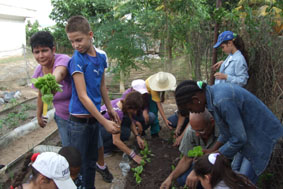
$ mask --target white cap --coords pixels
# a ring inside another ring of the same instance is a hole
[[[136,79],[138,80],[133,80],[131,85],[134,90],[137,91],[142,94],[148,93],[146,86],[146,85],[145,81],[141,79]]]
[[[56,153],[52,152],[42,152],[44,153],[39,154],[36,159],[35,161],[32,165],[35,169],[43,175],[54,181],[56,185],[59,189],[75,189],[77,188],[70,176],[70,174],[69,165],[66,159],[62,156]]]

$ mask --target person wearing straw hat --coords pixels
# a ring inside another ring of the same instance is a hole
[[[176,83],[176,79],[173,74],[166,72],[159,72],[153,75],[152,75],[145,81],[148,92],[151,96],[149,106],[149,112],[150,112],[154,113],[156,117],[153,124],[151,126],[151,136],[154,137],[158,137],[158,134],[160,130],[160,127],[158,119],[158,110],[160,113],[161,117],[162,117],[165,124],[168,128],[173,129],[170,127],[171,123],[166,117],[161,103],[164,102],[164,92],[170,90],[175,87]]]

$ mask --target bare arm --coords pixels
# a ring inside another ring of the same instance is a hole
[[[96,118],[98,122],[102,124],[108,132],[115,134],[115,133],[119,133],[119,126],[113,122],[104,118],[97,109],[91,100],[88,96],[86,91],[86,87],[85,83],[84,76],[82,73],[78,73],[78,72],[73,74],[73,77],[77,93],[79,98],[81,102],[84,106],[91,114],[92,116]]]
[[[53,75],[54,75],[57,82],[58,83],[60,83],[66,76],[68,72],[67,67],[63,66],[57,66],[53,71]]]
[[[205,154],[214,152],[218,150],[218,149],[224,144],[218,141],[216,141],[216,142],[213,147],[212,147],[209,149],[203,149],[203,151]]]
[[[39,126],[43,128],[46,126],[47,120],[43,119],[42,115],[43,111],[43,103],[41,98],[42,96],[40,91],[38,91],[37,104],[37,118]]]
[[[121,134],[112,134],[113,142],[114,145],[116,146],[125,153],[130,156],[130,154],[132,151],[122,140],[121,142],[120,135]],[[133,159],[136,163],[140,164],[140,162],[142,158],[140,156],[136,155]]]
[[[168,120],[167,119],[164,112],[161,102],[156,102],[157,106],[162,118],[163,118],[163,120],[166,126],[170,129],[172,129],[172,127],[168,126],[172,123]]]
[[[180,135],[180,131],[183,124],[184,124],[185,118],[185,117],[180,115],[179,113],[178,115],[178,119],[177,126],[175,131],[175,135],[178,136]]]
[[[107,90],[105,82],[105,74],[103,73],[101,84],[100,90],[101,89],[102,98],[108,111],[109,115],[116,123],[120,124],[120,119],[118,115],[114,109],[113,108],[110,101]]]
[[[185,130],[188,128],[189,124],[187,124],[186,128],[184,130],[181,135],[177,136],[177,137],[173,145],[174,146],[179,146],[185,133]]]
[[[191,165],[193,159],[186,156],[183,156],[181,160],[178,163],[176,167],[166,179],[162,184],[160,188],[161,189],[169,189],[171,186],[172,181],[179,177],[181,175],[186,171],[188,170]]]

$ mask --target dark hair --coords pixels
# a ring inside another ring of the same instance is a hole
[[[30,39],[30,43],[32,50],[32,52],[34,48],[41,47],[49,47],[51,50],[54,46],[54,37],[52,35],[49,31],[40,31],[32,35],[32,37]]]
[[[203,82],[201,88],[196,84],[198,83],[192,80],[185,80],[178,85],[175,91],[175,97],[176,103],[178,107],[179,111],[182,116],[186,116],[190,114],[188,113],[184,107],[186,104],[191,102],[193,96],[198,92],[204,92],[207,85],[207,84]]]
[[[62,147],[59,151],[58,154],[62,155],[66,159],[69,164],[69,167],[80,167],[82,163],[81,156],[80,152],[74,147],[72,146],[64,146],[66,147]]]
[[[149,109],[149,105],[150,97],[149,93],[145,93],[143,94],[142,95],[143,101],[142,110],[147,109]]]
[[[216,160],[214,164],[210,163],[208,159],[209,154],[207,154],[197,159],[197,160],[194,165],[194,170],[197,176],[204,178],[204,176],[210,174],[210,183],[212,188],[216,186],[220,181],[224,181],[227,186],[234,189],[252,189],[256,188],[245,176],[235,173],[232,169],[230,163],[230,161],[222,155],[219,154],[216,158]]]
[[[228,40],[231,41],[232,41],[235,46],[238,50],[240,50],[244,57],[247,63],[247,65],[249,65],[248,62],[249,58],[247,50],[245,49],[245,45],[243,39],[238,35],[237,34],[236,38],[232,39],[234,40]],[[224,41],[223,44],[227,44],[228,42],[228,41]]]
[[[79,15],[77,16],[72,16],[72,17],[68,19],[67,24],[65,28],[66,33],[78,32],[82,32],[84,34],[89,34],[87,33],[91,31],[91,29],[90,25],[88,21],[85,17]]]
[[[24,161],[23,166],[20,170],[15,176],[13,181],[12,182],[11,186],[15,187],[14,188],[22,185],[23,181],[25,178],[27,173],[31,170],[32,176],[32,180],[30,181],[35,181],[37,177],[39,174],[39,172],[34,168],[30,165],[29,165],[31,162],[31,158],[33,154],[32,153],[28,153]],[[50,178],[45,177],[48,179]]]
[[[165,100],[165,91],[161,91],[163,92],[160,92],[160,101],[162,104]]]
[[[127,94],[125,98],[122,102],[123,102],[122,110],[124,114],[127,114],[127,110],[129,109],[133,109],[136,110],[141,111],[143,103],[143,99],[141,94],[140,93],[136,91],[133,91],[128,94]]]

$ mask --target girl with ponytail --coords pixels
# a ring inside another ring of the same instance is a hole
[[[224,60],[226,61],[220,61],[215,64],[212,67],[215,72],[220,66],[220,70],[214,74],[215,80],[215,84],[221,83],[225,83],[226,82],[236,84],[243,87],[247,84],[247,81],[249,77],[248,72],[248,63],[247,65],[248,58],[248,54],[246,50],[245,49],[244,43],[241,37],[235,33],[234,33],[230,31],[225,31],[219,35],[218,40],[214,47],[215,48],[221,47],[223,52],[229,56]]]
[[[194,170],[203,187],[206,189],[255,189],[256,187],[243,175],[238,174],[233,171],[230,165],[230,163],[228,159],[227,159],[222,155],[218,153],[211,153],[213,154],[208,154],[201,157],[195,162],[194,166]]]

